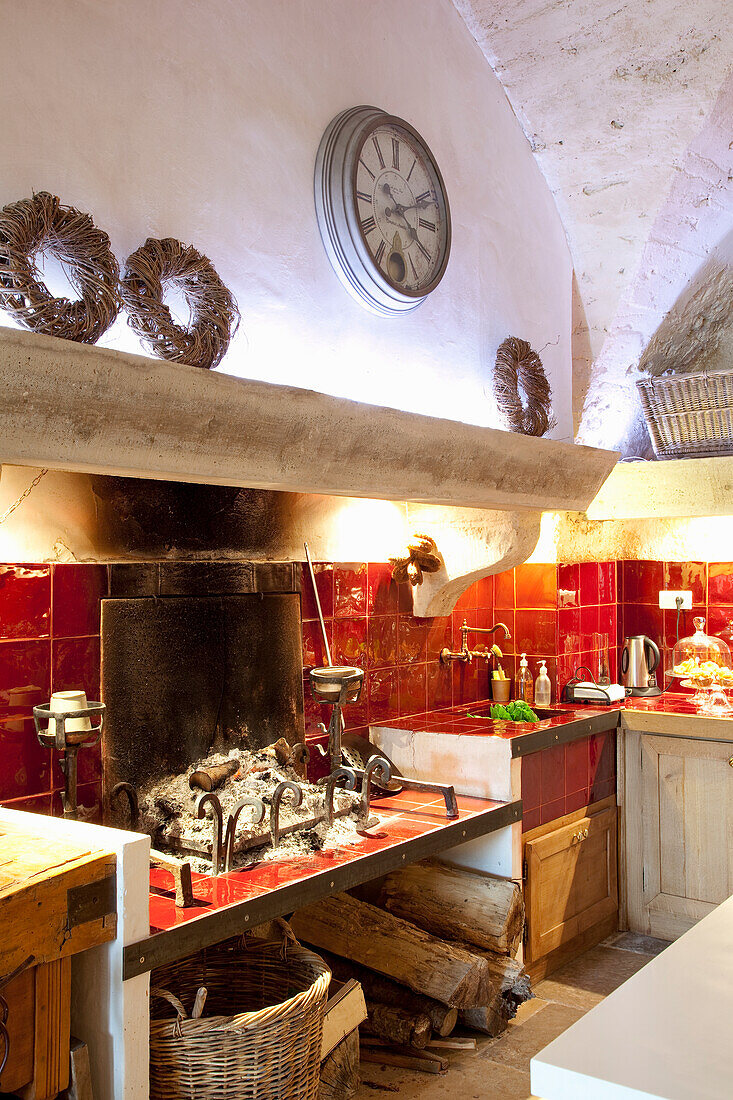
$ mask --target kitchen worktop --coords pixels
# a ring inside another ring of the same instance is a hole
[[[733,898],[728,898],[531,1060],[531,1092],[548,1100],[585,1100],[593,1098],[664,1098],[668,1100],[729,1100],[733,1075],[733,1048],[730,1042],[730,1022],[733,1011]]]
[[[457,795],[458,819],[447,819],[445,800],[434,792],[407,790],[372,802],[372,810],[379,822],[363,832],[361,842],[312,853],[305,857],[267,861],[216,876],[193,873],[194,904],[186,908],[177,908],[171,875],[161,867],[151,869],[149,906],[150,936],[125,948],[124,972],[126,979],[191,953],[200,948],[286,914],[303,905],[374,879],[408,862],[414,862],[497,831],[521,819],[521,803]]]
[[[559,704],[553,704],[549,709],[555,714],[537,723],[494,721],[482,716],[483,712],[488,713],[490,702],[415,715],[382,724],[386,728],[415,733],[449,734],[472,737],[493,737],[510,743],[512,757],[522,756],[556,744],[564,743],[617,727],[619,719],[619,708]]]
[[[605,707],[577,704],[552,704],[551,709],[556,714],[538,723],[490,721],[480,715],[491,705],[487,702],[419,714],[389,722],[389,729],[418,733],[448,734],[472,737],[491,737],[511,742],[511,756],[524,756],[555,744],[562,744],[609,729],[620,728],[665,735],[729,741],[733,741],[733,718],[716,718],[699,715],[691,702],[691,694],[667,692],[652,698],[628,697],[621,705]]]

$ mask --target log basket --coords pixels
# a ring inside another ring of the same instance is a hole
[[[331,974],[324,960],[295,944],[247,941],[237,937],[155,971],[151,993],[150,1056],[150,1098],[158,1100],[317,1100],[324,1010]],[[197,1019],[190,1018],[197,991],[203,985],[207,990],[205,1014]],[[177,1015],[171,1020],[171,1006]]]

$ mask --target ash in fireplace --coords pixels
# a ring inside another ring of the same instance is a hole
[[[334,809],[349,811],[344,816],[336,818],[330,827],[320,820],[309,828],[282,836],[279,845],[273,848],[269,841],[269,808],[275,788],[281,782],[287,780],[297,783],[304,793],[300,807],[293,808],[286,795],[280,806],[280,832],[292,824],[317,820],[323,816],[324,790],[303,780],[291,766],[284,761],[278,744],[258,751],[232,750],[227,753],[215,753],[197,762],[186,773],[169,776],[143,787],[140,792],[141,829],[150,835],[156,847],[169,849],[190,859],[195,870],[209,870],[212,844],[212,821],[208,816],[199,820],[195,807],[203,791],[190,787],[189,780],[194,771],[207,772],[237,760],[239,767],[214,791],[221,805],[225,828],[230,812],[243,797],[254,796],[263,802],[268,811],[266,819],[258,826],[250,826],[251,813],[246,807],[240,815],[235,846],[235,868],[266,860],[286,860],[305,857],[312,852],[361,842],[362,838],[358,830],[365,824],[360,815],[359,794],[337,789],[334,796]],[[267,841],[264,845],[255,843],[260,836]],[[197,852],[203,857],[200,861],[195,857]]]

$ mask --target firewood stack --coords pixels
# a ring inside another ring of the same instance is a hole
[[[380,1061],[439,1073],[446,1065],[443,1055],[446,1040],[457,1024],[493,1037],[501,1033],[531,993],[529,975],[514,958],[522,935],[524,911],[521,889],[512,881],[455,868],[432,860],[403,868],[351,894],[336,895],[294,913],[292,928],[299,941],[312,945],[325,958],[338,981],[359,980],[365,993],[368,1017],[361,1028],[363,1060]]]

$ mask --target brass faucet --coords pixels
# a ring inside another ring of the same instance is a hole
[[[448,664],[452,661],[459,661],[469,663],[475,658],[491,658],[491,649],[471,651],[468,646],[468,636],[470,632],[486,634],[492,634],[499,630],[503,630],[506,640],[512,636],[506,625],[500,622],[489,628],[469,627],[465,618],[461,627],[461,649],[457,652],[452,651],[448,646],[441,649],[440,658],[441,663]]]

